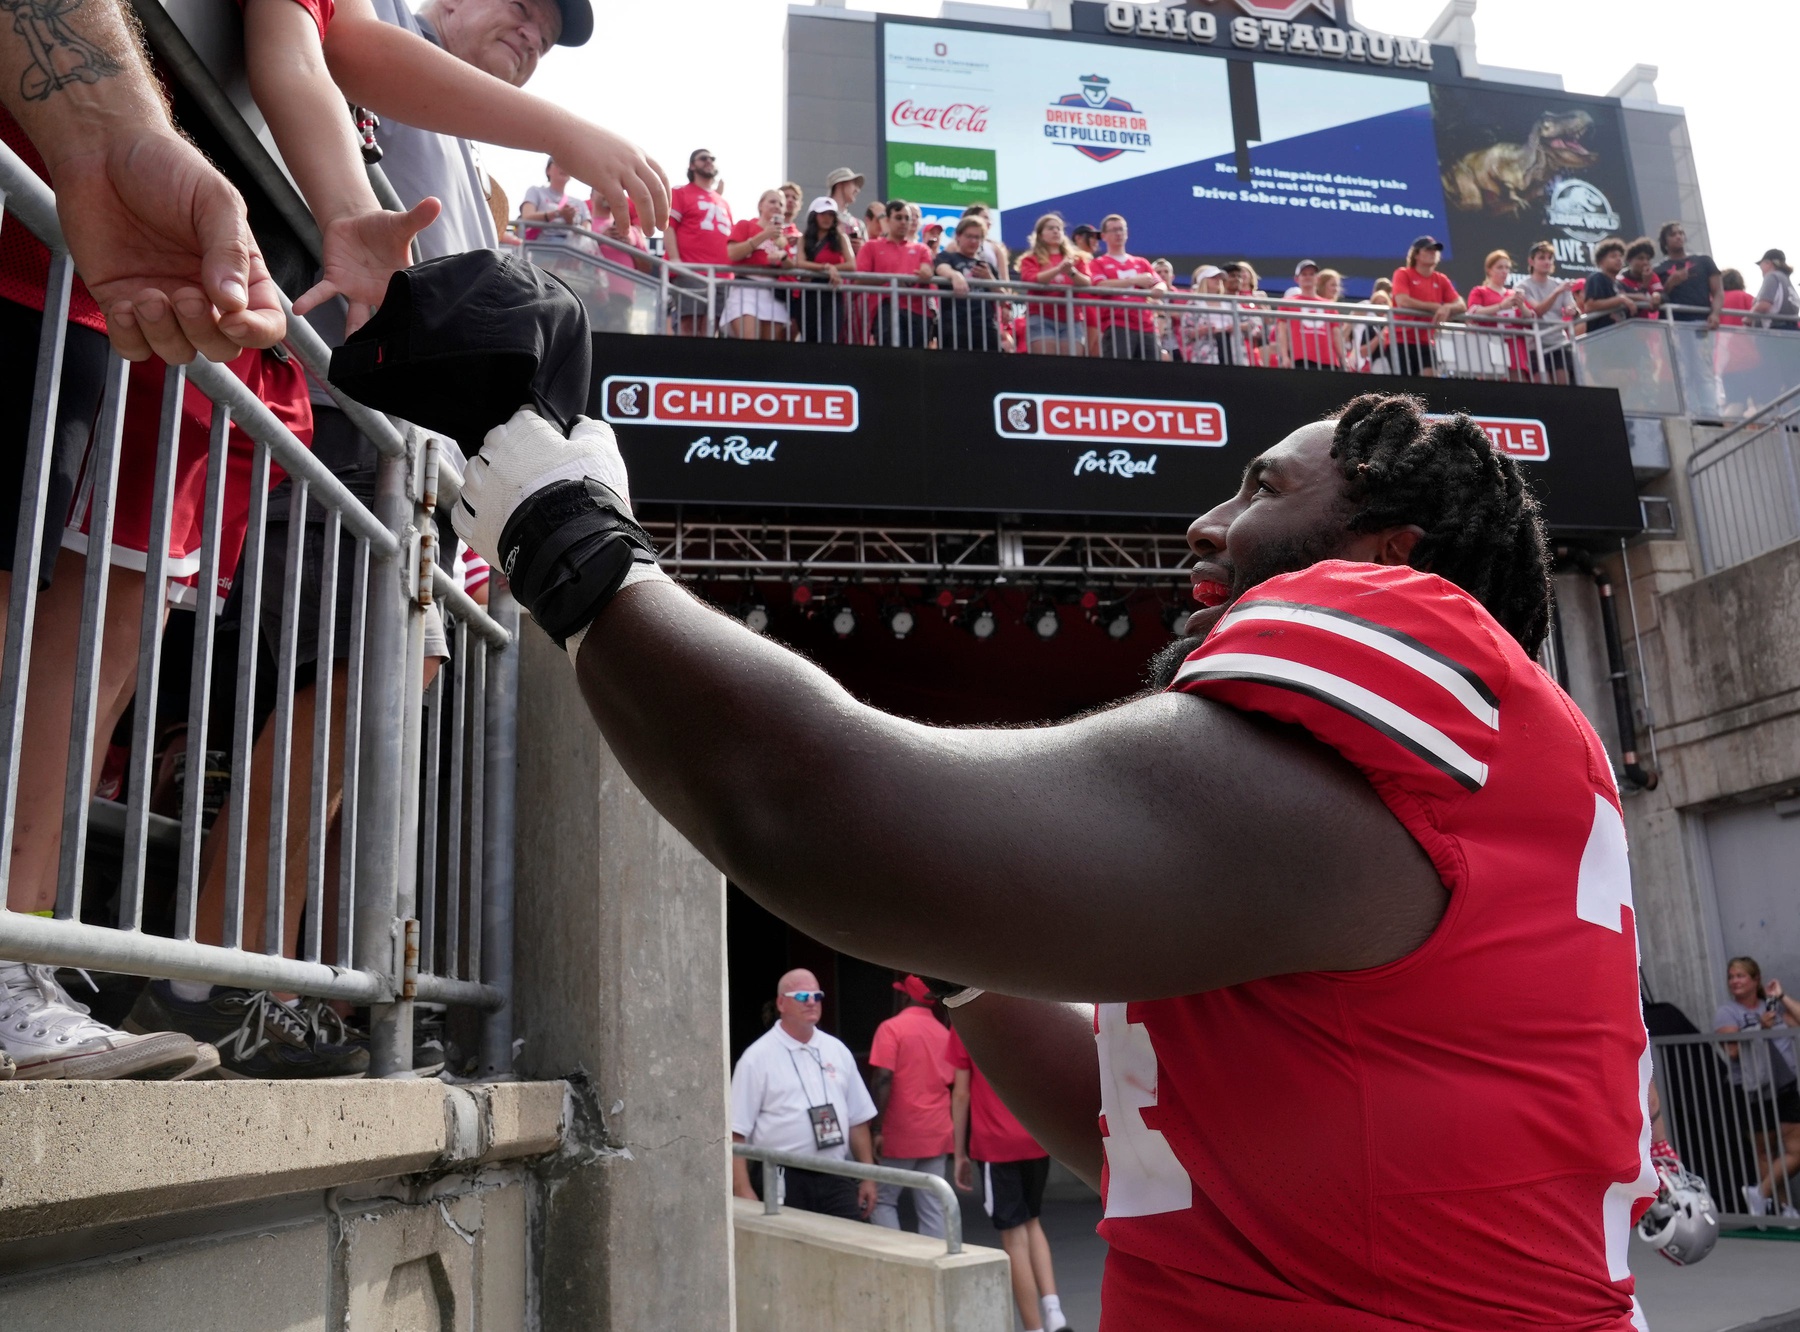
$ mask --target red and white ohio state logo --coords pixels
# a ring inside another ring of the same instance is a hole
[[[1471,415],[1470,419],[1486,434],[1496,450],[1520,461],[1542,462],[1548,460],[1550,453],[1547,428],[1539,419],[1494,417]],[[1453,419],[1447,414],[1428,414],[1427,420],[1442,421]]]
[[[754,428],[847,433],[858,429],[859,400],[856,388],[840,385],[619,375],[606,378],[602,386],[602,417],[613,424]]]
[[[1315,7],[1329,18],[1336,19],[1336,0],[1236,0],[1239,8],[1252,17],[1282,20],[1291,20],[1307,9]]]
[[[1000,437],[1013,439],[1085,441],[1149,445],[1220,447],[1227,442],[1226,413],[1217,403],[1025,393],[1000,393],[994,399],[995,428]]]

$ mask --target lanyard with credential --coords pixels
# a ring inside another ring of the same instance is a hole
[[[809,1102],[807,1111],[817,1149],[821,1151],[843,1146],[845,1138],[835,1105],[830,1102],[828,1087],[825,1080],[822,1057],[809,1046],[805,1052],[813,1059],[821,1080],[821,1095],[819,1103],[812,1103],[792,1048],[787,1051],[804,1099]]]

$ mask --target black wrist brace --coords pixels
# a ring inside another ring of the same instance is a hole
[[[501,572],[509,579],[514,597],[561,648],[568,637],[589,626],[616,593],[633,561],[655,562],[655,544],[630,516],[622,499],[600,481],[589,479],[560,481],[527,497],[511,515],[502,532],[500,546]]]

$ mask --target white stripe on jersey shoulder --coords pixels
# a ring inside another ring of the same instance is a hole
[[[1479,790],[1485,783],[1489,769],[1441,731],[1367,688],[1318,668],[1284,658],[1250,653],[1217,653],[1188,661],[1176,674],[1173,685],[1213,679],[1254,681],[1304,694],[1324,702],[1368,724],[1470,790]]]
[[[1497,699],[1478,674],[1402,632],[1349,613],[1312,604],[1278,601],[1243,602],[1220,621],[1219,630],[1245,620],[1279,621],[1306,625],[1370,647],[1413,669],[1448,692],[1480,722],[1497,731],[1499,721]]]

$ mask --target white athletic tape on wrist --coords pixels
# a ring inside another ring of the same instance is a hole
[[[655,563],[639,561],[634,564],[627,570],[614,596],[635,584],[651,581],[673,582],[674,580]],[[570,635],[564,642],[572,666],[577,662],[582,644],[592,626],[588,625]]]

